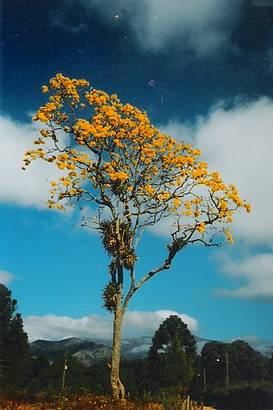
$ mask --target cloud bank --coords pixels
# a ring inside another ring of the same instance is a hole
[[[217,294],[221,296],[248,299],[253,299],[271,302],[273,302],[273,253],[265,253],[261,254],[253,255],[238,261],[234,261],[227,255],[223,255],[221,258],[221,272],[235,280],[239,280],[243,283],[235,289],[218,289]]]
[[[228,258],[221,261],[221,271],[230,277],[235,285],[239,280],[244,282],[238,288],[217,290],[218,295],[248,299],[273,302],[273,215],[272,211],[273,195],[273,187],[272,183],[273,167],[272,157],[273,149],[273,101],[265,96],[254,101],[242,103],[238,101],[232,108],[226,108],[224,103],[219,104],[212,109],[207,117],[199,117],[192,126],[187,126],[176,121],[171,121],[165,127],[161,127],[162,131],[169,133],[179,139],[189,140],[202,151],[204,159],[208,162],[211,170],[219,170],[225,182],[235,184],[238,188],[242,198],[247,200],[252,206],[251,214],[241,213],[234,218],[233,229],[235,240],[242,240],[251,256],[244,256],[241,260],[233,261]],[[268,248],[268,253],[253,254],[255,246]],[[168,231],[162,224],[161,233]]]
[[[31,342],[38,339],[55,340],[74,336],[79,337],[105,339],[110,339],[112,335],[112,318],[110,315],[106,316],[92,315],[82,317],[77,319],[66,316],[48,315],[44,316],[28,316],[24,318],[24,326]],[[187,325],[191,332],[197,332],[198,328],[198,323],[196,319],[187,315],[168,310],[161,310],[153,312],[130,311],[126,313],[124,320],[123,335],[128,338],[145,335],[152,336],[162,322],[171,315],[178,315]]]
[[[207,118],[198,118],[192,127],[186,127],[177,121],[170,121],[168,125],[160,129],[178,138],[188,140],[188,134],[192,143],[202,151],[202,158],[208,162],[210,169],[220,171],[225,182],[234,184],[238,187],[242,197],[252,204],[252,211],[250,215],[243,212],[236,217],[234,225],[235,239],[242,239],[251,245],[259,244],[273,247],[273,215],[272,211],[273,195],[272,183],[273,165],[271,158],[273,150],[273,125],[272,121],[273,111],[273,100],[264,97],[252,102],[240,103],[229,109],[225,108],[224,104],[213,108]]]
[[[34,206],[38,208],[45,208],[48,197],[48,192],[50,187],[49,182],[58,178],[60,174],[56,168],[50,166],[42,161],[34,161],[28,169],[24,172],[21,168],[23,164],[23,159],[25,151],[31,149],[33,139],[38,136],[39,131],[37,126],[32,124],[24,124],[14,121],[7,117],[0,115],[0,150],[1,154],[0,169],[1,174],[0,185],[0,202],[12,203],[24,206]]]
[[[106,24],[115,24],[123,28],[127,24],[135,37],[140,48],[146,50],[160,52],[174,44],[179,48],[189,50],[193,52],[200,57],[206,56],[229,45],[232,31],[240,15],[241,8],[243,4],[243,0],[195,0],[193,3],[186,0],[141,0],[137,1],[131,0],[78,0],[90,11],[96,11]]]

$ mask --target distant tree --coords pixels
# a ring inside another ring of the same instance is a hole
[[[147,357],[142,359],[129,360],[127,359],[123,360],[121,366],[121,374],[124,381],[127,387],[129,397],[134,398],[142,398],[147,392],[151,390],[150,385],[150,374],[149,363]]]
[[[205,369],[206,375],[207,387],[222,387],[225,385],[226,371],[227,373],[226,353],[228,356],[228,369],[230,385],[245,381],[252,382],[259,382],[266,379],[267,375],[267,360],[260,353],[256,351],[246,342],[241,340],[238,340],[231,343],[213,342],[206,343],[202,349],[201,356],[202,368]]]
[[[208,387],[215,386],[223,387],[225,384],[225,353],[230,345],[220,342],[216,341],[212,341],[205,344],[201,352],[201,368],[204,387]]]
[[[0,283],[0,391],[10,393],[24,388],[26,383],[28,373],[30,369],[30,365],[31,359],[29,350],[27,334],[23,331],[23,322],[20,314],[16,312],[17,301],[12,298],[12,293],[7,287]]]
[[[261,382],[267,378],[267,368],[268,360],[259,352],[255,350],[246,342],[242,340],[236,340],[230,344],[230,353],[231,371],[231,375],[232,379],[236,382],[242,381],[257,382]]]
[[[163,322],[155,333],[148,356],[151,368],[151,382],[157,390],[160,387],[180,386],[188,388],[193,377],[196,359],[197,358],[196,349],[196,343],[194,338],[184,322],[178,316],[172,315]]]
[[[113,332],[112,355],[110,366],[112,392],[115,399],[125,398],[125,390],[120,378],[121,339],[123,318],[132,297],[141,287],[159,273],[170,268],[175,257],[187,245],[197,243],[211,246],[218,243],[220,231],[225,234],[228,241],[232,242],[232,236],[228,227],[232,220],[234,212],[241,208],[250,211],[250,206],[240,198],[235,185],[225,185],[218,172],[209,172],[207,163],[198,160],[200,151],[161,132],[151,124],[146,113],[129,104],[122,104],[116,95],[109,95],[105,92],[91,87],[88,81],[69,78],[57,73],[42,89],[43,93],[49,94],[49,101],[38,110],[33,119],[45,123],[45,128],[40,130],[40,135],[34,142],[37,147],[26,152],[24,161],[26,167],[34,160],[39,159],[56,166],[62,174],[59,180],[51,182],[50,199],[47,206],[63,210],[68,204],[89,206],[92,214],[96,216],[91,225],[100,231],[103,245],[111,260],[109,267],[109,278],[103,294],[105,308],[113,313]],[[164,259],[153,269],[139,276],[136,271],[136,246],[143,230],[169,218],[170,222],[170,239]]]
[[[273,379],[273,351],[271,357],[268,361],[268,365],[267,368],[268,376],[272,381]]]

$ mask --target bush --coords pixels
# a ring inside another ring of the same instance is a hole
[[[273,410],[273,383],[267,382],[263,382],[265,383],[253,384],[245,383],[238,385],[232,387],[229,393],[226,393],[224,389],[216,389],[211,391],[207,393],[205,397],[205,401],[209,404],[214,404],[218,408],[222,410]]]

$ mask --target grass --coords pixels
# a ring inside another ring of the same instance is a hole
[[[116,410],[120,409],[129,410],[164,410],[162,404],[156,403],[137,404],[129,401],[124,404],[115,402],[110,398],[106,396],[100,396],[90,394],[86,395],[76,396],[69,398],[60,398],[53,402],[34,402],[32,403],[21,400],[8,399],[0,398],[0,409],[3,410],[103,410]]]

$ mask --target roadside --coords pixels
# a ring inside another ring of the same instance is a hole
[[[218,410],[214,407],[211,407],[205,406],[204,405],[203,410]]]
[[[203,410],[218,410],[214,407],[209,407],[205,406],[204,405]]]

